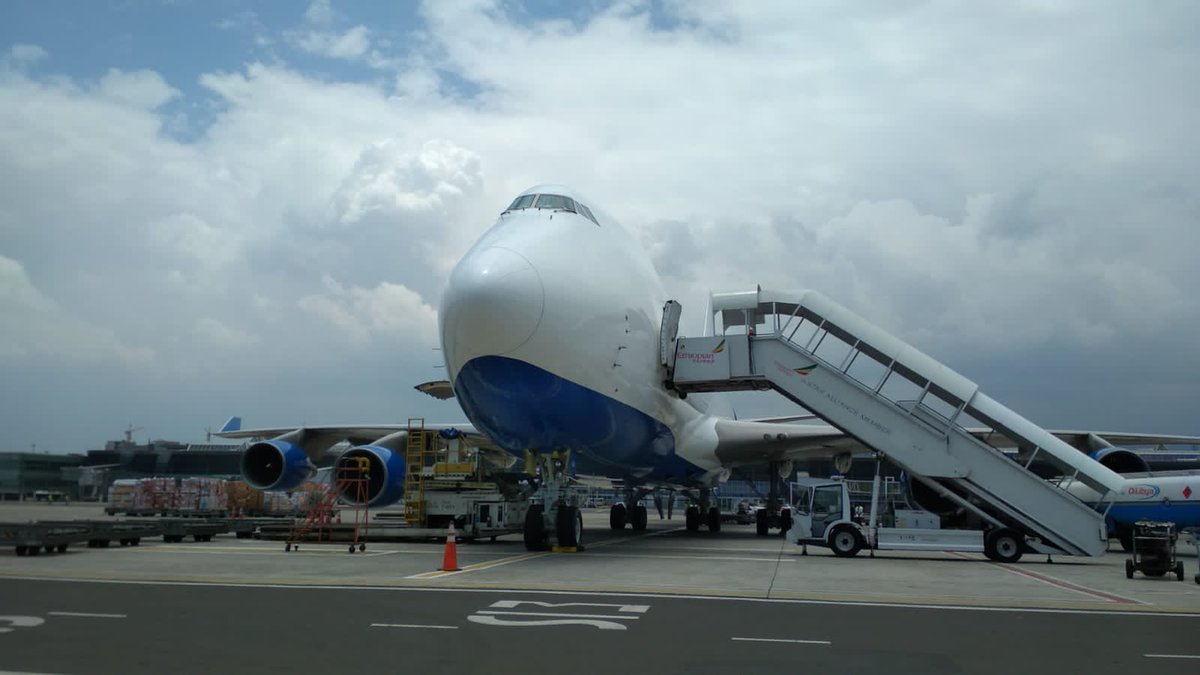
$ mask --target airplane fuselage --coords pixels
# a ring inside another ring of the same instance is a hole
[[[659,362],[659,330],[666,294],[658,275],[641,247],[620,225],[562,186],[537,186],[522,194],[564,196],[583,208],[509,208],[465,255],[451,274],[440,312],[441,338],[449,375],[463,410],[475,427],[509,452],[573,450],[579,472],[651,481],[692,482],[719,465],[711,451],[717,442],[707,415],[663,387],[665,372]]]

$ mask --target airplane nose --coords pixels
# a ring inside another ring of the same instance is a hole
[[[452,273],[443,305],[443,346],[451,366],[455,369],[475,356],[504,354],[516,350],[534,334],[541,322],[544,305],[544,289],[539,273],[526,258],[511,249],[493,246],[469,254],[459,262]]]

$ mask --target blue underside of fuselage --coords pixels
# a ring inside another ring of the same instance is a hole
[[[1117,503],[1109,510],[1107,520],[1110,534],[1115,533],[1114,524],[1119,523],[1127,527],[1141,520],[1176,523],[1179,529],[1200,526],[1200,501],[1176,501],[1165,505],[1161,503]]]
[[[454,384],[455,392],[464,411],[476,427],[504,449],[519,456],[527,449],[543,452],[571,449],[576,473],[620,478],[635,484],[644,482],[693,483],[703,471],[675,455],[673,434],[665,424],[630,406],[520,360],[497,356],[474,358],[462,367]]]

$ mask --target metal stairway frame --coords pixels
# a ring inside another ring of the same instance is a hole
[[[721,320],[725,334],[706,338],[678,338],[672,366],[673,385],[682,392],[773,388],[870,447],[875,448],[944,495],[971,509],[993,525],[1013,527],[1060,550],[1077,555],[1097,555],[1106,548],[1105,516],[1027,469],[1036,456],[1059,466],[1063,475],[1082,481],[1108,497],[1121,487],[1121,477],[977,390],[976,384],[815,291],[777,292],[759,290],[747,293],[713,294],[711,307]],[[1020,464],[979,438],[986,433],[998,433],[1015,442]],[[905,392],[910,398],[900,398],[895,391]]]

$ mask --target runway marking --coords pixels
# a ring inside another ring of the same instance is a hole
[[[1144,654],[1144,657],[1149,658],[1181,659],[1200,659],[1200,655],[1185,655],[1163,654]]]
[[[372,623],[369,627],[400,628],[429,629],[437,629],[456,630],[460,628],[458,626],[440,625],[403,624],[380,623]]]
[[[439,570],[406,576],[405,579],[432,579],[478,571],[522,561],[552,555],[548,552],[533,552],[465,566],[457,571],[447,571]]]
[[[615,621],[631,621],[636,620],[650,609],[650,605],[632,605],[601,603],[583,603],[579,602],[555,603],[527,600],[500,600],[491,604],[489,609],[482,609],[467,617],[470,622],[484,625],[538,627],[561,625],[588,625],[603,630],[627,630],[627,626]],[[523,605],[531,605],[543,609],[566,608],[570,607],[583,608],[616,609],[619,614],[593,614],[568,612],[516,611],[503,611],[517,608]],[[544,617],[533,619],[522,619],[517,617]]]
[[[820,645],[831,645],[832,641],[818,640],[780,639],[765,638],[731,637],[732,641],[760,642],[777,643],[813,644]]]
[[[484,615],[503,615],[526,616],[573,618],[604,619],[635,620],[641,618],[636,616],[622,615],[585,614],[544,612],[505,611],[494,610],[478,610],[475,614]]]
[[[53,616],[75,617],[92,618],[102,618],[123,619],[128,617],[124,614],[102,613],[69,612],[67,611],[50,611],[46,614]]]

